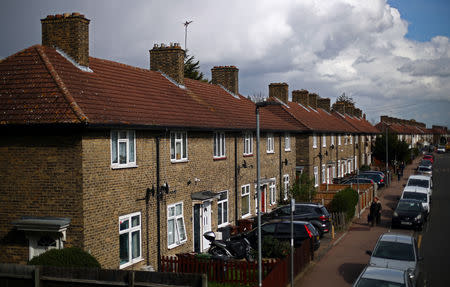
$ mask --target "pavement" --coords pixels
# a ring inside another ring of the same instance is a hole
[[[372,250],[381,234],[390,231],[391,219],[393,211],[401,194],[409,175],[414,174],[414,170],[420,160],[420,156],[409,165],[405,167],[403,177],[398,181],[396,175],[392,177],[392,181],[388,187],[381,188],[377,191],[377,195],[380,199],[382,205],[381,222],[379,226],[370,226],[367,221],[367,216],[369,211],[368,207],[362,212],[359,218],[355,218],[346,229],[336,232],[334,237],[330,234],[326,234],[321,240],[321,247],[316,251],[314,260],[300,273],[294,278],[294,286],[331,286],[335,287],[344,286],[351,286],[369,261],[370,256],[366,254],[366,250]],[[413,231],[407,230],[395,230],[403,233],[413,234]]]

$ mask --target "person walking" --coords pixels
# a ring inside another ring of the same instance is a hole
[[[376,221],[376,217],[377,207],[376,197],[375,197],[372,202],[370,206],[370,211],[368,217],[368,221],[369,225],[374,226]]]
[[[382,209],[381,202],[378,197],[375,197],[376,203],[376,218],[375,218],[377,226],[378,225],[380,225],[381,217],[381,211]]]

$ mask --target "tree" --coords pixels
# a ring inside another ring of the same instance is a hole
[[[316,190],[314,187],[314,179],[309,177],[306,173],[303,173],[295,182],[293,186],[291,188],[291,193],[293,198],[298,202],[310,202],[315,196]]]
[[[353,99],[353,98],[350,97],[345,94],[345,92],[343,93],[338,97],[337,96],[336,102],[343,102],[349,104],[354,105],[355,103]]]
[[[195,57],[194,56],[190,56],[186,54],[185,58],[184,67],[184,75],[186,78],[190,78],[190,79],[203,81],[207,82],[209,80],[202,78],[204,77],[203,73],[199,70],[200,68],[199,61],[195,61]]]
[[[404,161],[406,162],[410,161],[411,151],[408,144],[404,141],[398,140],[397,134],[390,133],[388,132],[387,140],[388,142],[388,157],[389,165],[393,167],[395,159],[398,162]],[[381,136],[377,137],[374,148],[373,152],[373,156],[382,162],[386,163],[386,134],[382,132]]]

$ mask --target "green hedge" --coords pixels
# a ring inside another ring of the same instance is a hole
[[[262,254],[263,258],[283,258],[289,254],[290,250],[290,243],[287,241],[280,241],[275,238],[271,237],[273,236],[267,236],[269,237],[264,237],[262,243]],[[257,258],[257,256],[254,257]]]
[[[351,220],[354,217],[356,205],[358,201],[358,194],[355,190],[350,188],[346,188],[338,192],[333,198],[330,204],[330,208],[332,212],[344,212],[347,220]]]
[[[101,267],[99,263],[95,257],[79,248],[75,247],[70,248],[56,249],[52,249],[47,251],[39,256],[35,257],[28,262],[28,265],[39,265],[50,266],[83,267],[94,267],[99,268]]]

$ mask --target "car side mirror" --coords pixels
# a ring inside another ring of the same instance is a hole
[[[367,250],[366,253],[367,254],[371,256],[372,255],[372,251],[371,250]]]

